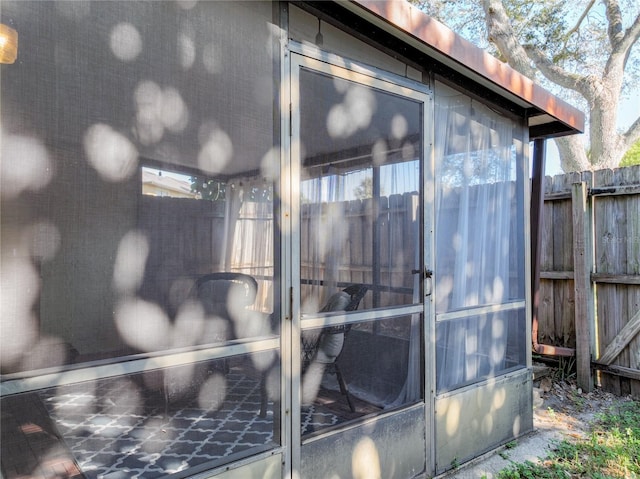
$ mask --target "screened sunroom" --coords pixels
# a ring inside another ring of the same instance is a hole
[[[1,8],[1,310],[0,323],[1,477],[128,478],[433,477],[532,430],[530,237],[538,228],[530,220],[531,142],[543,147],[544,138],[579,133],[584,116],[404,2],[132,1],[4,1]]]

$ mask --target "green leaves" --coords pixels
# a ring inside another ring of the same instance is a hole
[[[640,139],[626,152],[621,161],[620,166],[629,166],[636,165],[640,164]]]

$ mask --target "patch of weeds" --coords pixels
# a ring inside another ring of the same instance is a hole
[[[575,357],[560,357],[558,361],[558,366],[553,373],[553,377],[554,381],[558,382],[565,381],[575,378],[577,374],[576,371],[576,362]]]
[[[451,468],[454,469],[455,469],[459,468],[460,464],[459,459],[456,457],[454,457],[451,462]]]
[[[547,409],[548,417],[549,415],[550,419],[555,420],[557,419],[556,413],[554,409],[550,407],[548,407]]]
[[[619,405],[599,415],[596,422],[592,426],[592,431],[587,438],[576,442],[562,441],[558,443],[554,452],[546,459],[539,464],[528,462],[512,465],[497,474],[498,479],[566,479],[570,477],[599,479],[612,478],[631,478],[640,476],[640,402],[627,402]]]
[[[517,446],[517,442],[518,441],[514,440],[509,442],[504,445],[504,450],[500,451],[498,454],[502,459],[507,460],[509,459],[510,455],[508,451],[511,449],[515,448]]]
[[[563,471],[553,465],[550,467],[544,464],[535,464],[529,461],[524,463],[512,465],[497,474],[497,479],[567,479],[567,477]]]

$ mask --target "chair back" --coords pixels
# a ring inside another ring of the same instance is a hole
[[[199,300],[208,315],[213,315],[228,319],[233,319],[234,314],[238,311],[243,310],[254,304],[256,298],[258,285],[256,280],[251,276],[241,273],[220,272],[207,274],[198,278],[192,290],[191,297]]]

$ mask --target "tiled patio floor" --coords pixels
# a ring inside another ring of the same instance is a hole
[[[239,373],[227,374],[227,387],[223,404],[201,405],[196,397],[168,407],[161,398],[148,398],[142,408],[138,397],[133,394],[130,381],[117,378],[54,388],[2,398],[2,470],[5,479],[50,478],[122,479],[127,478],[156,479],[198,466],[214,467],[229,461],[229,457],[250,454],[275,445],[278,436],[274,432],[273,402],[269,404],[266,416],[260,417],[261,384],[259,380]],[[362,402],[357,413],[349,412],[345,399],[338,393],[325,391],[325,395],[313,406],[303,412],[301,419],[303,435],[327,428],[370,412]]]
[[[121,471],[127,471],[127,477],[156,478],[205,463],[212,462],[241,451],[273,443],[273,416],[271,412],[264,418],[259,418],[260,398],[260,382],[238,374],[230,374],[227,379],[228,388],[225,401],[219,409],[200,407],[196,397],[179,407],[165,408],[162,402],[154,406],[147,404],[144,411],[140,411],[138,402],[129,395],[126,382],[117,380],[102,381],[96,389],[89,394],[76,386],[63,389],[42,391],[40,395],[61,435],[87,479],[123,477]]]

